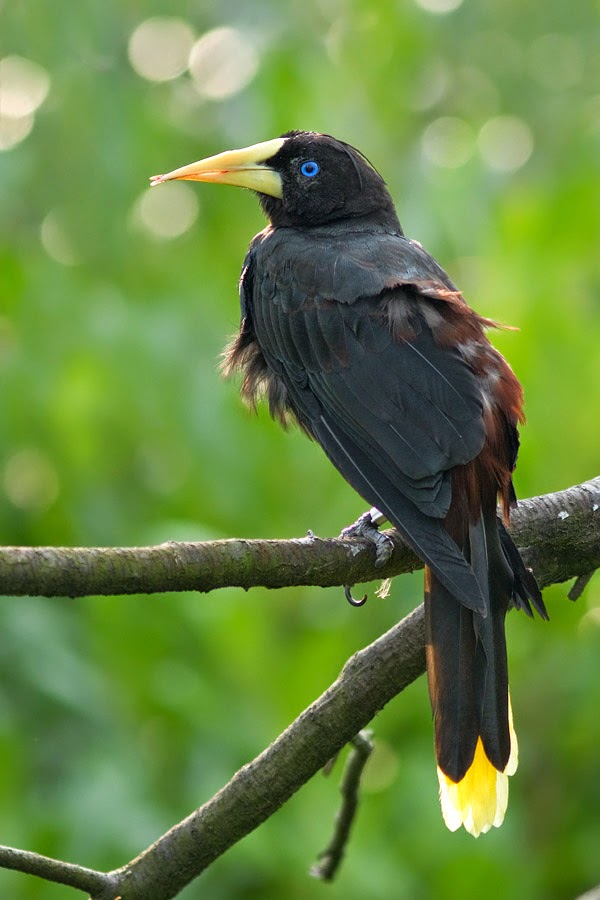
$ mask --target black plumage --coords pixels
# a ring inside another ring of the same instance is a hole
[[[473,573],[439,521],[447,514],[451,498],[450,469],[475,457],[484,444],[481,392],[472,371],[458,351],[437,348],[426,317],[435,315],[434,301],[417,297],[414,283],[432,280],[433,260],[399,233],[373,233],[372,226],[353,221],[353,229],[314,226],[310,231],[290,226],[266,231],[253,241],[245,262],[241,282],[243,319],[242,336],[232,350],[232,365],[238,364],[238,348],[251,343],[260,360],[274,412],[291,411],[358,492],[392,521],[417,553],[468,606],[481,609],[484,603]],[[399,321],[412,339],[393,340],[393,325]],[[383,265],[372,265],[381,245]]]
[[[291,417],[320,444],[340,473],[370,504],[382,511],[425,563],[428,678],[435,723],[436,750],[444,816],[451,829],[462,824],[475,835],[502,821],[507,798],[506,775],[515,770],[516,758],[510,712],[504,619],[511,604],[547,616],[537,585],[495,512],[499,496],[506,520],[515,498],[511,478],[518,447],[518,422],[523,420],[521,387],[505,360],[490,344],[483,330],[496,324],[472,311],[441,267],[418,243],[405,238],[383,178],[360,152],[328,135],[292,131],[276,140],[237,151],[229,151],[155,178],[155,183],[177,178],[228,183],[255,189],[270,223],[251,243],[240,280],[241,328],[226,354],[225,371],[243,371],[242,393],[252,404],[265,393],[272,415],[284,421]]]

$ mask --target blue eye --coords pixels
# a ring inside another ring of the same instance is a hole
[[[315,161],[307,161],[302,164],[300,172],[307,178],[312,178],[316,176],[319,172],[320,168],[319,164]]]

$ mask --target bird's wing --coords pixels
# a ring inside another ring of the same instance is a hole
[[[481,591],[465,558],[441,525],[451,500],[450,468],[472,460],[481,451],[484,440],[481,393],[474,374],[456,349],[441,349],[435,342],[426,314],[419,312],[419,303],[428,304],[427,298],[418,299],[413,288],[400,286],[387,291],[385,301],[411,305],[411,339],[394,339],[381,298],[364,295],[344,303],[310,289],[311,282],[326,283],[310,260],[300,270],[304,277],[293,278],[294,266],[276,268],[285,275],[281,281],[264,261],[252,288],[253,327],[267,363],[286,384],[290,407],[305,428],[316,438],[337,468],[362,496],[385,513],[422,558],[466,605],[482,608]]]

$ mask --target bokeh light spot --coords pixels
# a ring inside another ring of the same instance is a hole
[[[451,80],[449,68],[443,60],[437,58],[430,61],[420,72],[412,86],[409,102],[412,108],[416,110],[427,110],[442,100],[449,90]]]
[[[54,467],[48,458],[38,449],[33,447],[19,450],[7,460],[4,471],[3,483],[6,495],[13,505],[19,508],[34,511],[42,511],[50,507],[59,494],[59,480]]]
[[[257,51],[246,36],[238,30],[231,27],[220,27],[205,33],[195,44],[190,54],[189,67],[196,90],[204,97],[215,100],[224,99],[237,93],[247,86],[256,74],[259,61]]]
[[[365,792],[372,793],[382,792],[390,787],[397,777],[400,763],[398,754],[385,740],[378,740],[372,753],[366,764],[362,781],[362,787]]]
[[[44,101],[48,93],[50,82],[48,72],[36,63],[19,56],[8,56],[0,61],[0,108],[2,117],[19,118],[34,113]]]
[[[162,187],[158,190],[149,188],[139,197],[134,206],[132,213],[132,225],[140,229],[155,238],[161,240],[169,240],[179,237],[193,225],[197,218],[199,211],[199,204],[196,191],[187,184],[170,184]]]
[[[154,17],[144,21],[135,29],[130,38],[128,48],[129,61],[137,74],[150,81],[161,82],[172,80],[186,71],[190,53],[195,37],[194,31],[188,23],[181,19],[173,17]]]
[[[534,140],[532,132],[526,122],[517,117],[505,115],[492,118],[487,121],[480,130],[477,140],[479,151],[486,165],[491,169],[503,172],[515,171],[524,165],[530,157],[534,148]]]
[[[423,9],[428,12],[439,15],[447,14],[456,10],[462,5],[463,0],[415,0],[416,4]]]
[[[472,157],[474,146],[474,135],[471,126],[464,120],[457,117],[440,117],[431,123],[424,131],[421,140],[423,153],[428,161],[442,168],[457,168],[465,164]]]
[[[0,150],[10,149],[26,138],[31,131],[34,123],[34,114],[46,98],[50,85],[50,78],[45,69],[29,59],[13,55],[0,59]]]
[[[13,118],[8,116],[3,116],[0,111],[0,150],[8,150],[17,145],[27,137],[33,128],[34,122],[34,115],[29,115],[17,118]],[[1,108],[1,96],[0,98],[0,110]]]
[[[592,630],[600,629],[600,607],[593,607],[584,614],[579,622],[578,631],[584,634]]]
[[[80,260],[65,226],[60,211],[52,210],[44,219],[40,228],[40,237],[43,248],[51,258],[63,265],[70,266],[78,264]]]

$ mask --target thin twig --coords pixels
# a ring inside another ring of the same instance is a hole
[[[58,860],[31,852],[0,845],[0,867],[14,870],[39,877],[45,880],[66,885],[87,893],[93,896],[103,891],[109,890],[114,883],[113,877],[108,874],[74,864]]]
[[[568,600],[575,601],[579,600],[595,573],[595,569],[578,577],[573,584],[567,594]]]
[[[340,785],[340,792],[342,796],[342,803],[335,817],[334,830],[332,838],[326,849],[319,856],[319,861],[311,868],[310,873],[313,877],[326,881],[333,880],[342,861],[349,838],[352,825],[354,821],[358,806],[360,780],[365,766],[374,748],[371,731],[363,730],[351,742],[352,749],[349,755]]]

